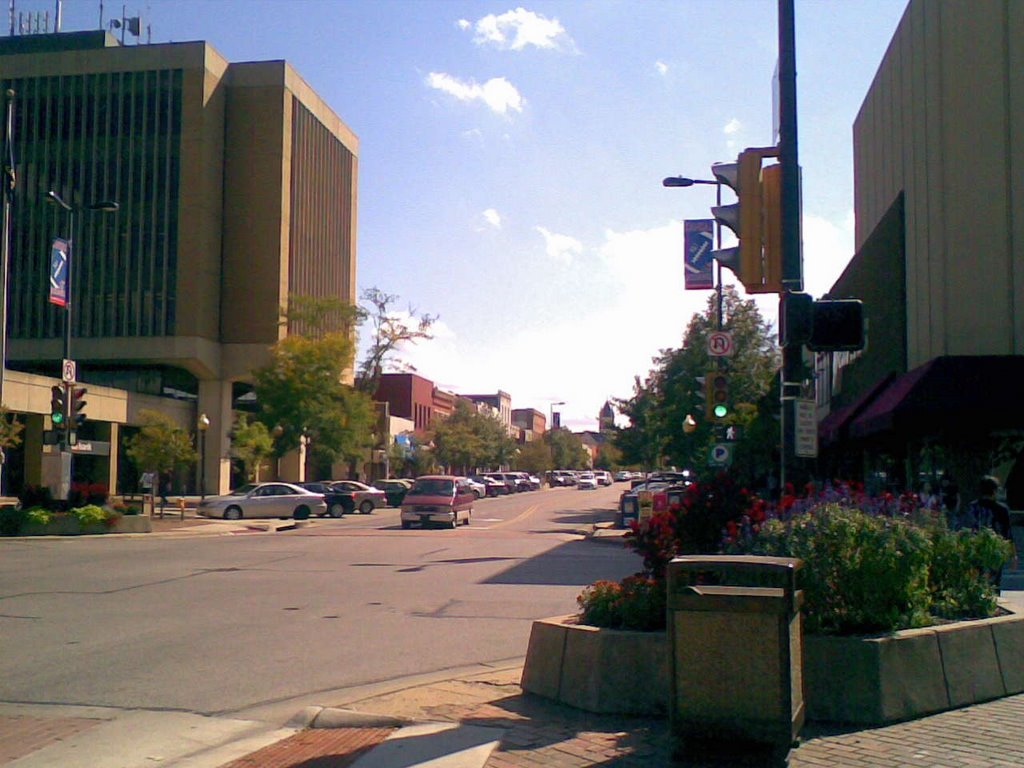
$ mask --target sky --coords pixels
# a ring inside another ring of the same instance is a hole
[[[764,0],[592,0],[491,2],[478,0],[127,0],[127,16],[141,15],[153,43],[205,40],[230,61],[285,59],[359,137],[357,292],[375,287],[400,297],[395,309],[437,315],[433,339],[403,350],[400,358],[442,388],[461,394],[508,392],[514,407],[560,412],[563,426],[591,430],[606,399],[631,396],[635,376],[645,377],[660,349],[680,347],[689,318],[705,309],[710,292],[683,290],[683,220],[709,218],[714,187],[663,188],[662,178],[677,175],[708,179],[714,162],[730,162],[746,147],[772,145],[772,79],[777,58],[776,2]],[[906,6],[906,0],[796,0],[796,39],[799,158],[803,172],[804,289],[817,298],[828,291],[854,253],[852,124]],[[63,31],[100,28],[100,0],[64,0]],[[55,0],[15,0],[16,12],[54,11]],[[763,315],[775,322],[777,297],[758,298]],[[105,25],[122,4],[106,1]]]

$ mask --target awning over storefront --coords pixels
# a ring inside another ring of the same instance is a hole
[[[849,425],[897,375],[892,373],[885,376],[868,388],[852,402],[829,413],[819,424],[818,431],[821,444],[827,446],[842,441],[848,437]]]
[[[983,434],[998,430],[1024,428],[1024,356],[946,356],[936,358],[914,370],[895,378],[870,401],[849,423],[849,436],[855,438],[864,438],[889,433],[911,436],[957,433],[962,434]]]

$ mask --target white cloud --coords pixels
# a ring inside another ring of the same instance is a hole
[[[724,126],[723,131],[728,137],[737,133],[738,133],[742,126],[740,122],[737,118],[733,118]]]
[[[474,42],[478,45],[492,45],[504,50],[522,50],[529,46],[546,49],[575,51],[575,44],[559,21],[519,7],[499,15],[492,14],[479,19],[475,25]],[[460,27],[467,30],[470,25],[459,22]]]
[[[500,229],[502,225],[502,217],[496,209],[492,208],[485,209],[482,214],[483,217],[492,227]]]
[[[456,23],[459,28],[463,30],[466,30],[472,27],[472,23],[465,19],[459,19]]]
[[[845,269],[854,253],[854,213],[851,209],[842,221],[838,222],[805,211],[803,217],[803,255],[805,291],[818,298],[827,292]]]
[[[664,62],[659,60],[655,62],[654,66],[657,71],[660,75],[665,76],[669,70],[669,66]]]
[[[571,264],[574,258],[582,254],[583,246],[580,241],[570,236],[554,233],[541,226],[537,226],[536,230],[541,233],[545,240],[545,251],[549,258],[565,264]]]
[[[466,82],[446,73],[431,72],[426,79],[426,85],[450,95],[461,101],[483,101],[494,113],[505,114],[510,110],[522,112],[525,101],[515,86],[503,77],[491,78],[482,85],[472,80]]]

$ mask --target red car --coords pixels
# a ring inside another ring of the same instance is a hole
[[[435,522],[455,529],[460,522],[469,525],[473,506],[476,496],[465,478],[449,475],[426,475],[416,479],[413,485],[404,498],[401,507],[401,522],[403,529],[409,529],[413,523],[418,523],[423,527]]]

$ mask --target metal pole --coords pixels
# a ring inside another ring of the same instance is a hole
[[[200,490],[201,500],[205,499],[205,479],[206,429],[201,429],[200,436]]]
[[[784,316],[786,294],[791,291],[802,291],[802,277],[797,110],[794,0],[778,0],[779,78],[779,156],[781,167],[781,212],[782,272],[783,293],[780,300],[780,316]],[[795,410],[794,398],[799,396],[797,384],[802,376],[803,345],[789,344],[782,347],[783,361],[781,376],[781,449],[780,488],[784,488],[787,476],[794,474],[796,461],[794,424]]]
[[[722,263],[716,260],[717,274],[717,330],[723,331],[723,305],[722,282]],[[716,250],[722,250],[722,223],[716,219]],[[716,185],[716,206],[721,208],[721,184],[719,181]]]
[[[6,104],[4,146],[6,156],[2,158],[2,164],[12,166],[5,169],[2,180],[3,188],[3,219],[2,240],[0,240],[0,407],[4,406],[7,350],[7,317],[8,271],[12,225],[11,224],[11,200],[14,194],[15,172],[13,165],[13,105],[15,92],[9,88],[6,92]],[[0,460],[0,494],[2,494],[4,461]]]

